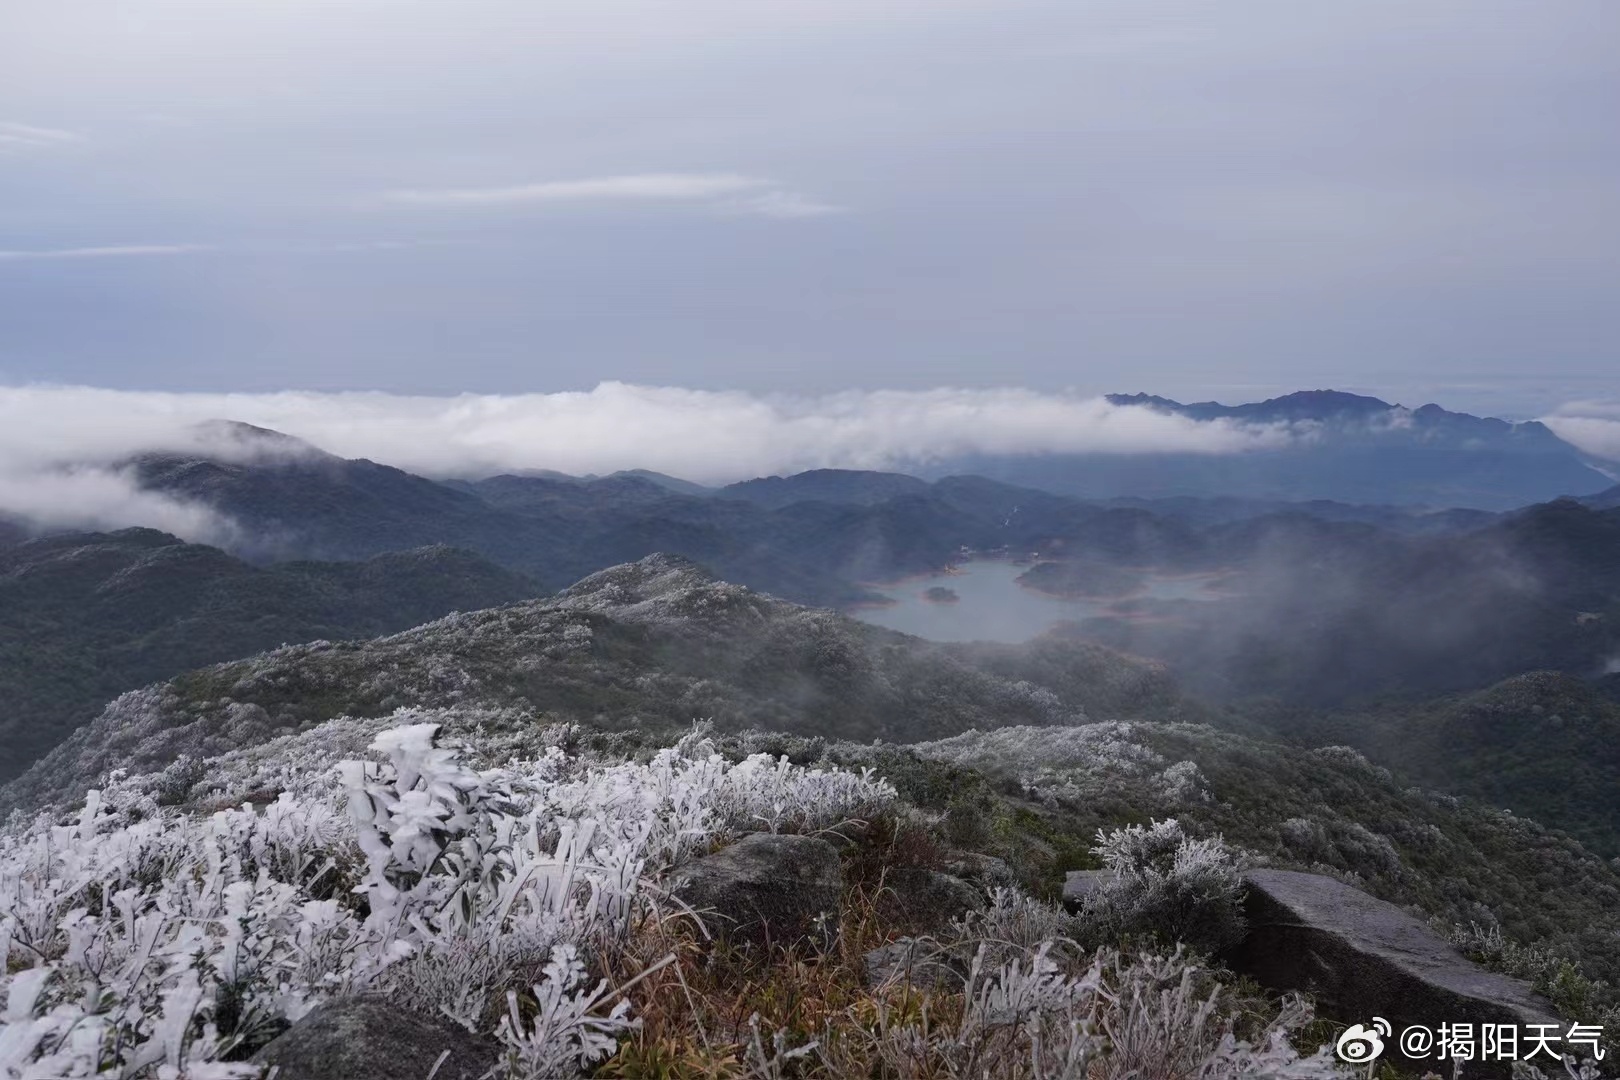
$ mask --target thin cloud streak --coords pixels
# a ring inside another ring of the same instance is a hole
[[[0,250],[0,260],[77,259],[83,259],[181,255],[213,250],[211,245],[182,244],[178,245],[124,245],[32,250]]]
[[[815,217],[845,212],[844,207],[812,200],[796,192],[781,190],[775,190],[757,196],[746,201],[736,208],[739,212],[766,217],[788,219]]]
[[[63,129],[43,127],[15,122],[0,122],[0,145],[32,147],[48,147],[83,142],[85,137],[75,132]]]
[[[591,203],[678,203],[707,205],[725,213],[781,219],[811,218],[841,212],[845,208],[813,199],[797,191],[778,187],[769,179],[738,173],[670,173],[620,175],[508,186],[435,189],[403,189],[385,192],[383,198],[391,203],[440,206],[518,206],[532,204]]]
[[[602,200],[665,201],[705,200],[757,190],[769,185],[767,180],[735,173],[650,173],[534,183],[510,186],[442,189],[408,189],[389,192],[385,196],[393,202],[454,205],[489,205]]]

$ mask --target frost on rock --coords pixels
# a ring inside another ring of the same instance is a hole
[[[244,804],[210,814],[184,813],[121,777],[89,797],[68,824],[44,816],[0,832],[0,1078],[108,1075],[199,1080],[257,1075],[256,1068],[221,1060],[250,1052],[327,998],[366,990],[501,1037],[512,1076],[562,1075],[604,1057],[633,1018],[583,973],[596,957],[623,940],[647,909],[649,876],[732,832],[815,830],[879,811],[895,799],[893,788],[867,774],[805,769],[759,755],[733,765],[696,735],[642,763],[604,766],[557,751],[480,771],[439,741],[437,722],[382,729],[368,746],[375,760],[350,760],[282,792],[266,805]],[[507,1006],[510,993],[534,994],[541,1012],[514,1017]]]

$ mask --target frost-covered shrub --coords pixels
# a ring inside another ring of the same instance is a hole
[[[799,1051],[814,1053],[830,1075],[972,1078],[976,1080],[1226,1080],[1261,1077],[1277,1080],[1316,1080],[1344,1076],[1326,1047],[1301,1057],[1289,1037],[1313,1019],[1302,999],[1291,996],[1274,1016],[1239,1035],[1240,1010],[1231,993],[1178,950],[1173,954],[1127,956],[1113,949],[1078,955],[1064,943],[1050,940],[998,954],[992,942],[981,942],[967,966],[959,1009],[918,1007],[915,994],[900,994],[876,1000],[876,1022],[852,1030],[832,1030]]]
[[[531,987],[535,1003],[534,1018],[526,1023],[520,1011],[517,991],[507,991],[508,1012],[501,1020],[496,1035],[505,1047],[504,1060],[509,1080],[545,1080],[573,1075],[613,1053],[620,1035],[638,1026],[629,1016],[629,1002],[619,999],[604,1016],[594,1010],[620,995],[609,993],[606,979],[587,992],[583,987],[587,977],[585,966],[572,946],[560,945],[545,968],[543,981]]]
[[[1191,761],[1180,761],[1162,770],[1155,779],[1161,798],[1171,803],[1191,803],[1208,801],[1210,797],[1207,788],[1207,782],[1196,764]]]
[[[1400,880],[1406,873],[1399,853],[1389,838],[1353,821],[1332,821],[1327,824],[1307,818],[1292,817],[1278,825],[1278,834],[1288,854],[1301,862],[1329,866],[1334,876],[1343,877],[1349,871],[1359,880],[1375,879]]]
[[[1133,825],[1110,832],[1099,831],[1095,852],[1109,872],[1085,903],[1081,917],[1104,938],[1152,936],[1171,942],[1183,942],[1209,952],[1217,952],[1240,941],[1245,930],[1241,909],[1243,884],[1234,853],[1218,838],[1196,839],[1188,836],[1175,818],[1147,825]]]
[[[1310,755],[1343,770],[1362,773],[1385,783],[1391,783],[1391,774],[1387,769],[1373,764],[1359,751],[1351,747],[1340,745],[1315,748],[1309,751]]]
[[[1313,1020],[1311,1007],[1297,995],[1286,996],[1278,1013],[1247,1039],[1235,1035],[1231,1016],[1222,1016],[1222,987],[1212,981],[1179,950],[1170,956],[1146,955],[1128,959],[1114,952],[1101,953],[1102,985],[1110,992],[1111,1006],[1099,1016],[1099,1028],[1107,1038],[1111,1053],[1095,1076],[1099,1080],[1124,1080],[1139,1077],[1190,1078],[1213,1080],[1267,1078],[1295,1080],[1344,1076],[1327,1046],[1307,1057],[1300,1057],[1289,1036]]]
[[[1010,954],[1027,952],[1040,946],[1073,939],[1079,928],[1075,920],[1061,909],[1033,898],[1013,887],[997,887],[990,892],[989,903],[982,909],[969,912],[952,923],[949,936],[949,945],[960,953],[965,947],[968,953],[981,946],[989,947],[991,956],[999,960]]]
[[[1472,960],[1491,970],[1503,973],[1530,983],[1533,989],[1550,1000],[1560,1016],[1595,1026],[1606,1033],[1604,1044],[1608,1054],[1620,1050],[1620,991],[1605,981],[1592,979],[1583,970],[1581,964],[1543,943],[1524,944],[1505,937],[1494,922],[1474,922],[1466,925],[1453,925],[1447,932],[1450,940]]]
[[[437,723],[383,729],[369,745],[376,760],[347,760],[336,773],[294,776],[273,802],[200,814],[162,806],[146,787],[121,779],[90,796],[70,824],[41,818],[0,835],[0,1078],[109,1075],[200,1080],[257,1075],[235,1062],[324,999],[365,989],[387,994],[404,1006],[444,1013],[473,1030],[500,1034],[510,1077],[550,1076],[600,1060],[631,1022],[627,1006],[586,975],[626,939],[650,903],[647,875],[729,832],[762,828],[815,830],[888,808],[894,789],[868,774],[803,769],[759,756],[733,765],[697,739],[662,752],[649,763],[605,766],[554,748],[537,757],[479,771],[438,740]],[[244,764],[243,778],[259,778],[262,761]],[[525,997],[521,1016],[509,1009],[513,993]],[[355,733],[349,722],[335,739],[346,745]]]
[[[1312,863],[1324,861],[1332,857],[1333,850],[1323,825],[1319,822],[1303,817],[1293,817],[1283,821],[1278,827],[1278,833],[1289,854],[1303,862]]]
[[[1134,725],[1121,722],[1102,722],[1062,728],[1024,726],[1004,727],[986,731],[973,730],[954,737],[917,745],[914,749],[921,756],[999,775],[1030,777],[1048,769],[1054,774],[1073,772],[1100,776],[1109,772],[1140,775],[1164,765],[1162,756],[1137,741]]]

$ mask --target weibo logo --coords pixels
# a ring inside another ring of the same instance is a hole
[[[1374,1016],[1370,1026],[1360,1024],[1352,1025],[1342,1033],[1336,1044],[1336,1053],[1341,1060],[1354,1064],[1371,1062],[1384,1052],[1383,1037],[1391,1034],[1391,1025],[1384,1018]]]

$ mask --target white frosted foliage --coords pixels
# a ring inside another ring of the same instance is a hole
[[[264,1040],[329,997],[368,989],[500,1038],[510,1077],[557,1075],[602,1060],[634,1022],[628,1007],[587,974],[596,958],[631,932],[666,868],[723,836],[749,830],[815,830],[884,810],[895,800],[893,788],[867,774],[801,768],[762,755],[732,764],[695,736],[643,763],[603,765],[555,751],[479,771],[437,741],[438,724],[407,722],[378,733],[370,748],[383,760],[341,762],[329,783],[301,783],[266,806],[244,805],[208,814],[163,807],[116,775],[66,824],[43,818],[0,834],[0,1078],[94,1076],[211,1080],[258,1075],[256,1068],[220,1060]],[[506,1007],[510,991],[535,996],[540,1012],[523,1023]]]

